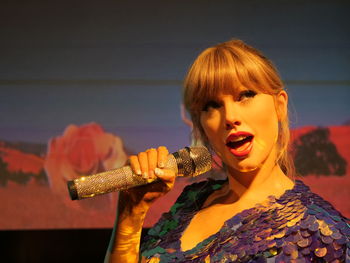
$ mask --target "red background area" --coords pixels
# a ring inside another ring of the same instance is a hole
[[[76,201],[70,201],[68,191],[53,191],[48,182],[44,182],[38,181],[34,174],[26,184],[20,184],[12,181],[8,181],[7,185],[0,187],[0,197],[2,201],[0,204],[1,215],[0,220],[0,229],[47,229],[88,228],[108,228],[112,227],[115,216],[117,197],[117,193],[113,193],[106,195],[84,200]],[[330,139],[335,145],[340,155],[347,161],[346,176],[336,176],[308,175],[301,178],[296,178],[304,181],[312,190],[332,203],[343,215],[350,217],[350,206],[348,202],[350,199],[350,177],[349,173],[350,153],[350,141],[348,140],[350,133],[350,126],[335,126],[329,127],[330,135]],[[45,158],[6,147],[2,143],[1,150],[1,158],[5,162],[10,173],[16,171],[29,172],[35,174],[43,168]],[[190,179],[184,178],[178,178],[175,189],[164,197],[157,201],[150,212],[147,217],[145,226],[148,227],[157,221],[162,212],[167,211],[181,192],[184,186],[189,183]],[[293,135],[294,139],[316,128],[314,127],[305,127],[293,131]]]

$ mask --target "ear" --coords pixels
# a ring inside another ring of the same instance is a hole
[[[283,90],[279,92],[276,97],[276,109],[279,122],[280,121],[285,120],[283,119],[287,116],[288,106],[288,95],[286,91]]]

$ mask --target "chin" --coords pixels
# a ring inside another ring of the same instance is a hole
[[[233,168],[236,170],[243,173],[251,172],[256,170],[260,167],[256,166],[251,166],[252,165],[248,166]]]
[[[247,156],[249,157],[236,161],[235,160],[233,164],[232,161],[229,166],[234,170],[238,172],[245,173],[255,171],[259,169],[260,169],[263,164],[265,159],[261,160],[262,159],[251,158],[254,156]]]
[[[262,165],[259,165],[255,163],[250,163],[246,162],[249,160],[243,160],[243,161],[237,164],[237,163],[229,165],[230,168],[235,171],[243,173],[251,172],[257,170]]]

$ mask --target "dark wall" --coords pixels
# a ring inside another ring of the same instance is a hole
[[[350,96],[346,93],[350,85],[350,31],[349,22],[350,1],[265,0],[235,1],[230,0],[214,1],[98,1],[50,1],[38,0],[34,1],[2,1],[0,11],[0,87],[4,95],[0,100],[0,118],[1,123],[0,139],[15,140],[27,140],[46,143],[52,134],[59,134],[65,125],[78,122],[83,123],[92,119],[111,129],[118,127],[137,128],[139,124],[151,127],[164,125],[183,130],[183,124],[179,116],[178,104],[182,80],[190,64],[201,50],[213,44],[235,38],[239,38],[263,51],[276,65],[300,114],[292,124],[296,126],[311,125],[339,125],[348,120],[337,116],[350,109],[347,102]],[[140,92],[140,86],[145,96],[130,96],[138,102],[117,100],[115,105],[107,98],[125,98],[125,90]],[[144,99],[149,93],[151,98],[164,98],[167,102],[161,109],[162,114],[154,115],[156,100],[152,100],[147,104]],[[327,112],[323,107],[307,101],[310,97],[314,101],[328,99]],[[93,91],[100,95],[92,103],[84,95],[84,89],[88,95]],[[132,147],[137,148],[139,144],[125,138]],[[25,138],[21,130],[30,129]],[[73,106],[77,99],[81,103],[78,108]],[[55,114],[55,122],[50,121]],[[27,115],[22,114],[25,107]],[[60,98],[63,93],[66,100]]]
[[[0,261],[8,263],[31,263],[86,262],[103,262],[108,245],[112,229],[76,229],[72,230],[42,230],[20,231],[4,231],[0,232],[0,241],[1,250]],[[144,229],[142,233],[143,238],[149,229]]]
[[[62,262],[103,262],[105,252],[108,245],[109,238],[111,231],[110,229],[91,229],[89,230],[66,230],[8,231],[4,231],[0,233],[1,243],[1,253],[0,260],[1,262],[14,263],[23,262],[27,263]]]

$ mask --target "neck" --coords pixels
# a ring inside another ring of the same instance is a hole
[[[278,197],[282,195],[286,190],[293,188],[294,182],[284,174],[279,165],[274,162],[265,162],[261,167],[252,171],[248,172],[240,172],[229,168],[228,171],[229,187],[231,194],[235,196],[236,202],[243,198],[247,198],[252,200],[252,202],[261,200],[271,195]]]

